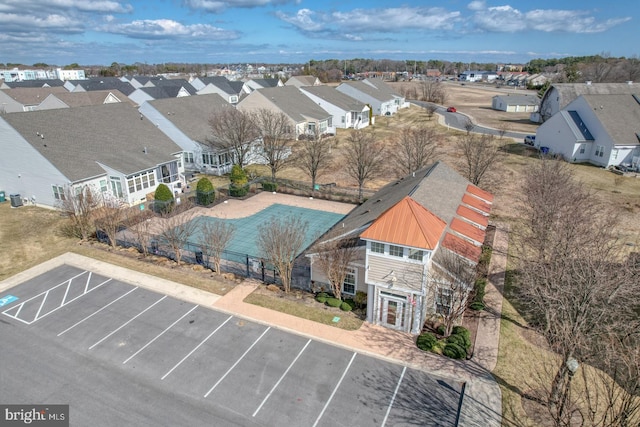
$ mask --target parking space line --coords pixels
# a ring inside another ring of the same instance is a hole
[[[354,352],[353,356],[348,364],[330,396],[322,410],[318,416],[312,427],[316,427],[321,418],[329,405],[338,389],[345,377],[357,354]]]
[[[58,337],[62,335],[77,326],[108,307],[131,293],[137,289],[138,289],[138,287],[134,287],[134,288],[117,298],[113,301],[94,312],[63,331],[57,334]]]
[[[181,364],[201,346],[212,336],[220,329],[229,321],[234,317],[230,315],[227,319],[212,332],[202,341],[193,349],[181,360],[162,377],[161,376],[161,380],[163,380],[169,375]]]
[[[386,412],[385,416],[381,425],[381,427],[384,427],[386,423],[391,410],[395,400],[397,394],[400,387],[407,368],[406,369],[406,365],[403,369],[397,385],[395,389],[391,400]]]
[[[110,333],[106,336],[88,348],[89,351],[101,343],[126,326],[144,313],[152,308],[166,298],[168,297],[165,295],[158,300],[152,304],[132,318]]]
[[[299,352],[291,363],[272,388],[252,415],[254,418],[272,394],[293,366],[305,350],[312,341],[313,340],[309,339],[302,349]]]
[[[165,329],[141,348],[128,358],[124,361],[123,360],[122,364],[125,364],[130,360],[141,352],[159,338],[166,332],[174,326],[198,307],[200,305],[196,305]]]
[[[240,357],[212,387],[207,392],[204,396],[206,399],[208,396],[226,377],[240,362],[249,352],[261,339],[272,327],[267,327],[265,330]]]
[[[42,292],[3,312],[6,316],[11,317],[28,325],[29,325],[54,312],[92,291],[102,286],[113,279],[110,278],[88,291],[88,280],[83,293],[68,301],[66,299],[73,280],[78,277],[87,273],[89,273],[89,280],[92,272],[84,271],[65,281]],[[59,305],[48,312],[40,315],[49,295],[51,291],[66,284],[67,286],[63,298]],[[33,301],[42,296],[42,300],[35,316],[32,320],[25,320],[18,317],[24,305]],[[14,314],[10,314],[10,310],[16,310]]]

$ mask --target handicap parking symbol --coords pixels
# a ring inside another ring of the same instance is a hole
[[[0,307],[2,307],[11,303],[19,299],[19,298],[12,295],[7,295],[1,298],[0,299]]]

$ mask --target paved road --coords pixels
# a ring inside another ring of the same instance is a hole
[[[436,113],[441,115],[446,126],[463,131],[467,131],[466,126],[468,122],[468,118],[465,114],[458,112],[453,113],[446,111],[446,108],[432,103],[421,101],[413,101],[412,99],[411,103],[423,107],[430,105],[437,105]],[[475,123],[472,132],[492,135],[500,137],[500,130],[495,129],[476,124]],[[524,138],[529,133],[507,131],[502,137],[514,138],[519,142],[523,142]]]
[[[353,351],[178,299],[80,268],[62,265],[4,291],[0,298],[12,295],[18,298],[0,308],[0,402],[31,404],[70,404],[71,425],[112,426],[146,426],[265,425],[313,426],[456,425],[464,384]]]

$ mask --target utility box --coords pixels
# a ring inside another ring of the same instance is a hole
[[[6,198],[5,200],[5,193],[4,191],[0,191],[0,202],[5,202]]]
[[[22,200],[20,194],[12,194],[10,195],[11,207],[16,208],[22,206]]]

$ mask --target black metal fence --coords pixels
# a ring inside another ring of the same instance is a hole
[[[281,281],[276,269],[273,265],[254,255],[224,250],[221,258],[220,269],[222,273],[232,273],[238,276],[259,280],[265,283],[281,285]],[[160,236],[154,235],[146,235],[142,236],[136,235],[124,228],[117,234],[116,241],[117,246],[127,248],[134,247],[141,253],[145,253],[140,241],[147,242],[146,254],[160,256],[176,261],[176,254],[167,241]],[[213,253],[213,249],[201,243],[187,242],[180,251],[181,262],[202,266],[214,270],[214,263],[209,254]],[[310,268],[308,260],[303,255],[296,260],[292,274],[292,281],[291,286],[294,288],[310,290]],[[103,243],[109,244],[109,240],[106,234],[98,231],[96,238]]]

